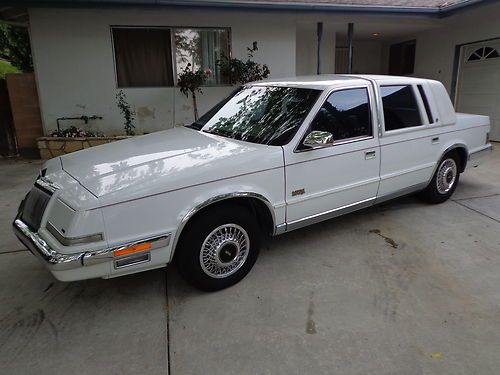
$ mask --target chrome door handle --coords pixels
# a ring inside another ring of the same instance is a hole
[[[376,157],[376,151],[368,151],[366,152],[365,153],[365,160],[367,160],[372,159]]]
[[[432,137],[432,141],[431,139],[432,144],[438,144],[439,142],[439,137],[434,137],[433,139]]]

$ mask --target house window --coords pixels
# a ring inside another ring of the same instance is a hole
[[[389,74],[394,75],[404,75],[413,74],[414,72],[415,58],[416,42],[417,41],[413,40],[397,44],[390,45],[389,68]]]
[[[229,48],[229,29],[182,29],[175,29],[176,59],[176,66],[177,74],[181,73],[189,63],[194,70],[201,69],[209,69],[213,72],[207,79],[206,84],[211,85],[228,84],[228,78],[222,75],[216,62],[224,56],[230,57]]]
[[[189,63],[193,69],[210,69],[213,73],[207,79],[206,85],[218,85],[228,83],[227,78],[222,75],[216,63],[222,56],[230,56],[230,46],[229,29],[217,28],[199,28],[137,27],[131,28],[113,27],[112,32],[114,47],[117,87],[163,87],[174,86],[177,76]]]
[[[500,55],[496,49],[489,47],[481,47],[475,51],[469,56],[468,61],[473,61],[489,59],[496,58],[500,57]]]
[[[153,87],[174,86],[172,63],[171,44],[171,38],[170,29],[166,28],[113,28],[112,31],[114,46],[116,73],[118,87]]]
[[[393,85],[389,86],[381,86],[381,92],[384,116],[385,130],[388,131],[418,126],[423,125],[421,118],[419,109],[412,86],[404,85]]]

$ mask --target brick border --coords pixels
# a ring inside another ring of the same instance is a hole
[[[113,137],[76,137],[72,138],[68,137],[41,137],[37,138],[37,144],[40,154],[41,159],[48,159],[88,148],[121,140],[129,138],[128,136],[117,136]]]

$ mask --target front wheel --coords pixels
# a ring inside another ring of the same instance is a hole
[[[190,222],[182,235],[179,247],[176,251],[177,263],[181,274],[192,284],[201,290],[212,291],[221,289],[231,286],[243,279],[253,266],[258,256],[260,240],[260,235],[258,225],[253,214],[244,207],[236,206],[221,206],[201,213]]]
[[[424,200],[430,203],[441,203],[449,199],[455,190],[458,183],[460,175],[459,172],[459,168],[460,162],[457,154],[453,152],[446,154],[440,162],[436,171],[430,183],[422,193],[421,196]]]

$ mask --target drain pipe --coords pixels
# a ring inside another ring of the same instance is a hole
[[[353,60],[353,40],[354,24],[349,22],[348,27],[348,63],[347,72],[348,74],[352,74]]]
[[[321,74],[321,44],[323,32],[323,23],[318,21],[317,26],[317,75]]]

